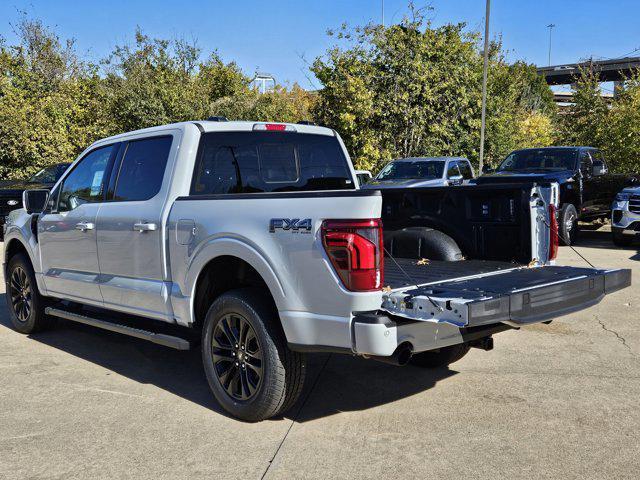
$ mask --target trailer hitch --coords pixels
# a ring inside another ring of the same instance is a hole
[[[471,341],[469,344],[472,348],[476,348],[481,349],[487,351],[493,350],[494,346],[494,342],[492,336],[487,336],[489,337],[485,337]]]

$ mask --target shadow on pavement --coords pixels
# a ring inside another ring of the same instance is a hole
[[[225,416],[209,389],[201,362],[200,347],[195,347],[189,351],[178,351],[130,337],[67,321],[60,320],[51,331],[30,335],[31,339],[58,349],[141,383],[153,385]],[[432,388],[438,381],[457,373],[449,370],[428,370],[410,366],[398,367],[339,354],[313,354],[308,356],[307,383],[298,403],[284,417],[303,422],[347,411],[365,410],[410,396]],[[0,294],[0,326],[12,329],[6,308],[6,294]]]
[[[318,365],[311,365],[306,390],[298,404],[286,416],[302,423],[344,412],[364,410],[396,401],[430,389],[438,382],[456,374],[456,370],[442,369],[426,369],[412,366],[398,367],[346,355],[332,354],[318,379]],[[317,378],[317,381],[309,397],[308,392]],[[299,407],[304,402],[303,409]]]
[[[600,230],[581,230],[575,247],[580,248],[580,247],[619,250],[626,250],[633,254],[629,259],[636,260],[640,260],[640,240],[636,240],[630,247],[620,247],[613,244],[611,232]]]

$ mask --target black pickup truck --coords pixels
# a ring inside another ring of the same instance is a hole
[[[26,180],[0,180],[0,242],[3,238],[5,218],[12,210],[22,208],[22,195],[25,189],[37,189],[39,188],[48,189],[52,188],[68,167],[70,163],[63,163],[50,166],[45,168]]]
[[[629,176],[609,173],[602,152],[592,147],[576,147],[570,146],[527,149],[512,151],[495,170],[488,168],[484,169],[483,174],[474,181],[478,184],[536,182],[557,182],[560,187],[560,194],[558,216],[559,234],[564,244],[574,244],[579,231],[578,221],[591,221],[609,216],[611,212],[610,206],[615,196],[622,188],[635,182],[635,178]]]

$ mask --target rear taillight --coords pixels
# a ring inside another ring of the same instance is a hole
[[[325,220],[322,225],[322,238],[324,247],[333,267],[346,288],[351,291],[369,291],[382,289],[383,280],[383,240],[382,221],[378,219],[371,219],[367,220]]]
[[[549,207],[549,219],[550,223],[549,244],[549,261],[554,260],[557,256],[559,244],[559,240],[558,225],[556,215],[556,208],[552,203]]]

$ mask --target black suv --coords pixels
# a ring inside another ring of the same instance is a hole
[[[635,178],[623,175],[609,173],[602,152],[592,147],[573,147],[569,146],[526,149],[513,151],[505,159],[495,170],[484,168],[483,175],[476,179],[476,183],[485,184],[494,182],[509,183],[524,181],[556,181],[560,187],[560,199],[558,217],[559,233],[565,244],[570,244],[575,241],[578,233],[578,221],[591,221],[595,219],[609,217],[611,204],[616,195],[622,188],[635,182]]]
[[[5,218],[12,210],[22,208],[22,193],[27,189],[37,189],[39,188],[48,189],[52,188],[68,167],[70,163],[63,163],[44,168],[27,180],[10,180],[0,181],[0,241],[3,238]]]

